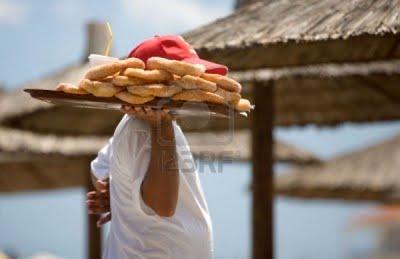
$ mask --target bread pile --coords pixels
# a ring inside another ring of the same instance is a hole
[[[146,66],[142,60],[135,58],[130,58],[96,66],[89,69],[81,81],[78,86],[66,83],[62,83],[57,86],[57,90],[74,94],[91,94],[98,97],[116,97],[132,105],[143,104],[153,100],[155,98],[168,98],[179,101],[202,102],[216,104],[224,104],[233,107],[238,111],[243,112],[249,112],[252,107],[249,101],[241,98],[241,85],[233,79],[221,75],[204,73],[206,69],[203,65],[186,63],[187,62],[166,59],[158,57],[152,57],[147,60]]]

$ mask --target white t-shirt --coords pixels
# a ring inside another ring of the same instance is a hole
[[[119,124],[108,144],[98,153],[98,157],[91,162],[91,170],[98,179],[110,178],[110,194],[112,218],[108,237],[103,255],[104,259],[134,259],[138,258],[149,259],[179,258],[198,259],[205,259],[212,258],[213,246],[211,221],[208,209],[200,183],[193,158],[185,138],[179,126],[174,121],[174,130],[176,140],[180,179],[178,202],[175,214],[171,217],[161,217],[156,214],[143,202],[140,192],[140,187],[147,170],[150,159],[151,141],[151,133],[148,125],[139,120],[126,115]]]

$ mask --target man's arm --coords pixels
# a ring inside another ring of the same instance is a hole
[[[179,187],[179,172],[177,159],[175,137],[172,122],[172,117],[164,110],[153,110],[149,108],[144,109],[136,107],[135,109],[124,107],[123,111],[133,115],[137,118],[142,120],[148,123],[151,129],[151,157],[147,171],[141,186],[141,192],[144,203],[152,209],[157,215],[165,217],[170,217],[174,215],[177,206]]]

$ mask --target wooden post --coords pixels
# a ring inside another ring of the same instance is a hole
[[[100,259],[102,250],[101,245],[102,242],[101,229],[96,226],[97,218],[99,218],[95,215],[91,215],[87,214],[87,258],[90,259]],[[91,174],[89,173],[86,175],[88,176],[86,182],[86,192],[91,191],[94,189],[92,183]]]
[[[274,201],[273,196],[273,134],[274,108],[274,92],[273,81],[265,85],[259,84],[255,84],[254,89],[254,94],[255,110],[253,111],[252,130],[252,161],[253,167],[252,188],[253,194],[252,226],[253,230],[252,235],[252,259],[272,259],[274,256],[273,248],[274,244],[273,217],[273,205]]]
[[[85,54],[83,58],[84,61],[88,61],[87,60],[88,55],[93,54],[99,54],[103,55],[107,44],[107,37],[108,33],[106,23],[104,22],[100,22],[92,21],[87,24],[87,29],[86,27],[87,33],[87,45]]]

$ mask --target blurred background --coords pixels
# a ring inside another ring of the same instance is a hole
[[[98,1],[62,0],[53,1],[0,0],[0,92],[0,101],[21,88],[79,62],[85,62],[88,52],[88,22],[110,22],[114,33],[112,54],[118,57],[125,56],[141,40],[159,34],[176,34],[183,33],[232,13],[235,5],[235,0],[187,0],[155,1],[133,0]],[[390,215],[378,216],[383,213],[379,203],[371,199],[346,201],[338,199],[310,199],[276,196],[275,201],[275,243],[276,259],[305,259],[368,258],[384,249],[389,250],[399,244],[400,231],[386,231],[388,224],[395,224],[400,218],[395,207],[390,210]],[[6,183],[17,175],[8,171],[14,164],[1,167],[0,184],[6,186],[0,193],[0,250],[6,258],[87,258],[87,220],[85,202],[85,188],[70,185],[49,190],[12,190],[12,185]],[[251,258],[251,165],[248,159],[208,161],[198,156],[197,160],[200,168],[200,176],[213,221],[216,259]],[[346,123],[332,127],[303,126],[299,127],[275,127],[275,138],[296,148],[296,152],[313,157],[321,163],[335,164],[338,160],[343,164],[343,156],[366,149],[385,140],[390,141],[400,133],[400,122],[393,121],[362,124]],[[386,165],[395,161],[397,141],[388,150],[373,156]],[[21,138],[11,138],[7,129],[0,131],[1,152],[5,151]],[[292,159],[277,159],[275,165],[276,175],[282,175],[293,166]],[[1,156],[0,162],[21,159],[26,154],[17,150],[12,157]],[[358,169],[356,164],[352,164],[352,157],[346,166],[350,166],[349,173]],[[57,180],[62,182],[66,172],[60,169]],[[34,141],[29,142],[22,149],[29,150],[30,146],[39,145]],[[370,168],[372,173],[379,173],[380,167]],[[7,123],[4,128],[11,128],[16,123]],[[301,170],[301,166],[297,165],[295,170]],[[399,181],[395,176],[391,181]],[[16,107],[22,103],[13,103]],[[23,131],[30,127],[25,125]]]

